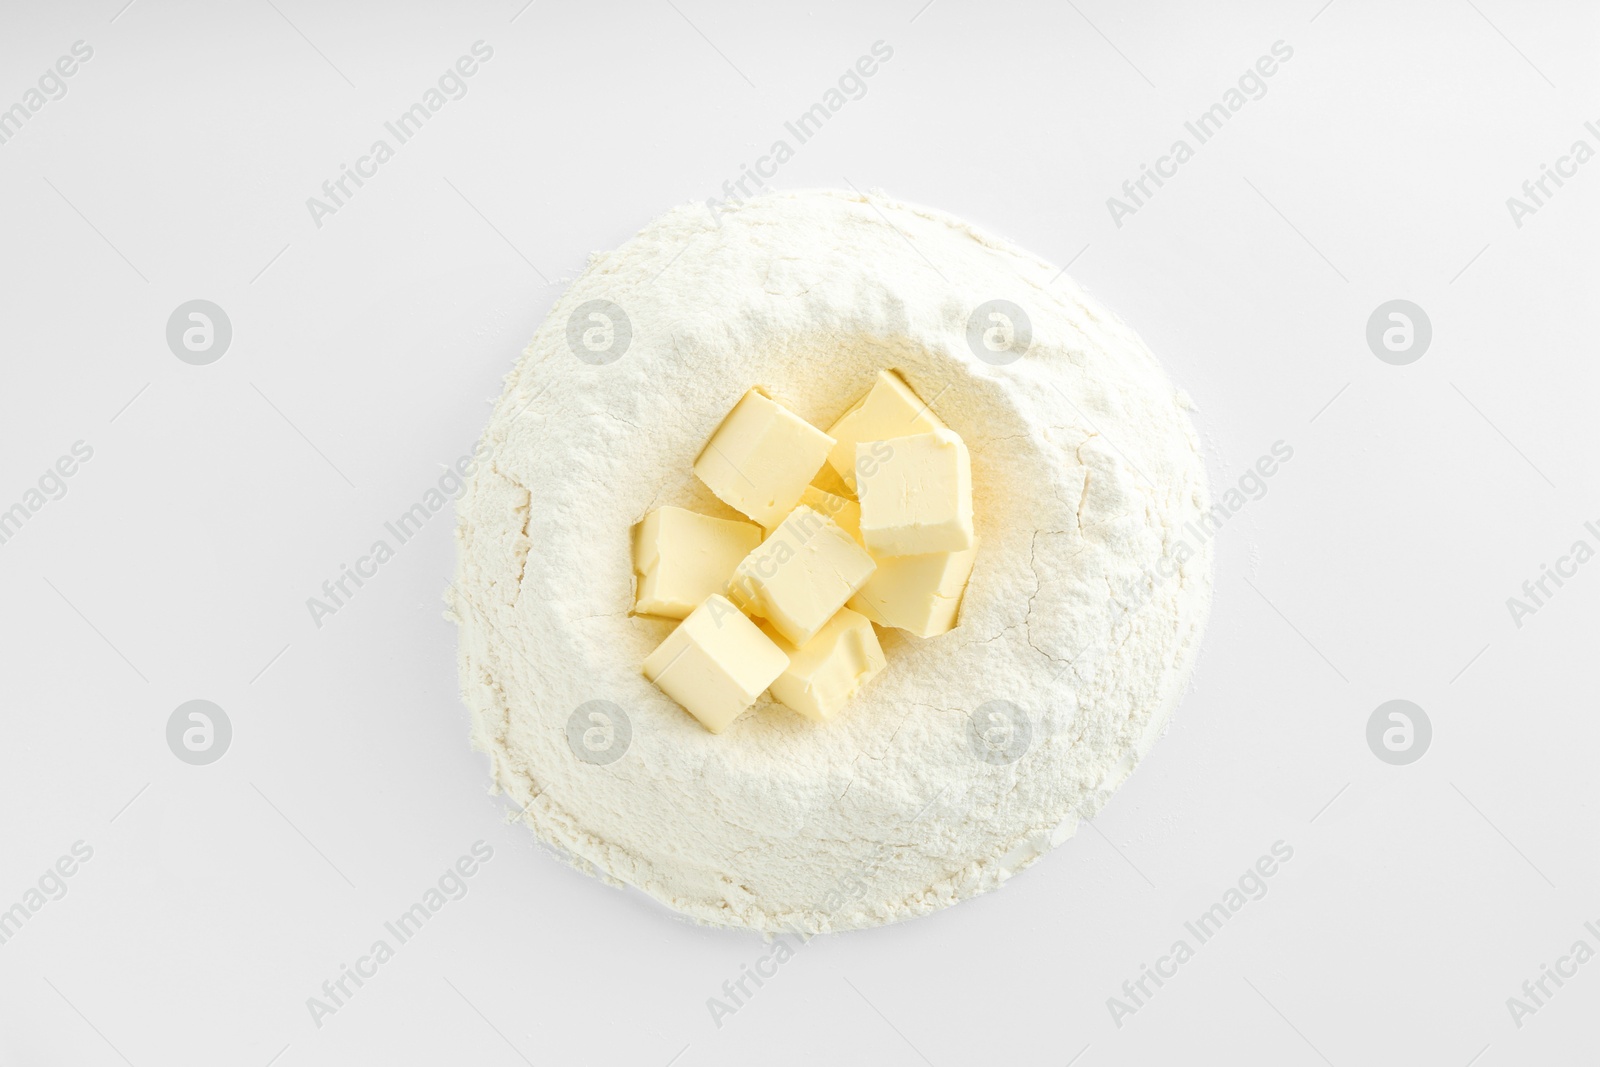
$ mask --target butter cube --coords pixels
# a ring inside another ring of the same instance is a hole
[[[829,433],[836,441],[828,456],[828,464],[851,491],[855,491],[858,479],[856,446],[861,442],[882,440],[925,433],[944,428],[944,423],[916,395],[894,371],[880,371],[872,389],[830,427]]]
[[[923,638],[945,633],[954,627],[963,593],[974,564],[977,549],[977,544],[960,552],[888,557],[877,560],[877,569],[848,603],[848,607],[880,625],[902,629]]]
[[[874,558],[942,552],[959,552],[973,544],[973,522],[970,456],[964,443],[955,432],[941,428],[928,433],[858,444],[858,491],[861,507],[861,532],[866,546]]]
[[[679,703],[713,733],[720,733],[757,699],[788,665],[788,656],[733,605],[721,595],[712,595],[692,611],[643,662],[643,675]]]
[[[873,560],[861,546],[836,523],[805,505],[798,505],[736,569],[729,586],[729,597],[744,610],[767,619],[793,646],[805,646],[864,583],[874,570]]]
[[[812,484],[803,492],[799,503],[833,520],[859,544],[863,544],[860,532],[860,505],[855,501],[823,490]]]
[[[666,505],[648,514],[632,531],[637,592],[635,612],[682,619],[709,596],[721,593],[740,562],[762,541],[762,529],[747,522],[717,518]]]
[[[694,472],[722,501],[765,526],[777,525],[792,509],[804,490],[823,465],[835,441],[755,388],[743,396],[717,429],[693,465]]]
[[[822,722],[832,719],[855,693],[886,666],[886,661],[872,624],[866,617],[846,608],[836,613],[810,641],[798,649],[776,632],[768,633],[789,658],[789,666],[769,687],[774,698],[809,719]]]

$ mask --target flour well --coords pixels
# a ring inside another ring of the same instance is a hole
[[[484,437],[492,461],[479,468],[459,507],[459,566],[449,601],[460,630],[460,673],[475,746],[489,754],[494,785],[525,810],[522,821],[581,868],[639,889],[699,921],[748,928],[853,929],[924,914],[1000,885],[1093,816],[1160,734],[1185,687],[1210,603],[1210,543],[1192,554],[1177,532],[1208,507],[1203,467],[1183,399],[1137,336],[1047,263],[938,212],[842,192],[774,193],[710,216],[699,206],[672,210],[616,251],[599,254],[552,311],[507,382]],[[629,529],[663,503],[738,518],[687,472],[709,435],[749,387],[763,385],[815,426],[829,427],[886,367],[896,370],[969,445],[979,553],[955,631],[926,640],[881,630],[888,666],[833,723],[813,723],[765,697],[722,734],[713,736],[641,676],[638,665],[676,623],[629,613],[634,598]],[[973,310],[998,299],[1024,308],[1032,331],[1025,355],[1002,365],[978,358],[968,339]],[[613,706],[627,718],[599,734],[606,758],[583,751],[569,725],[578,709]],[[611,362],[574,347],[588,321],[610,330]]]

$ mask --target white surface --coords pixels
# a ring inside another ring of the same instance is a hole
[[[1127,1065],[1192,1057],[1288,1063],[1569,1063],[1592,1032],[1600,964],[1589,964],[1518,1030],[1504,1002],[1598,920],[1592,662],[1600,567],[1589,565],[1518,630],[1504,602],[1600,517],[1592,460],[1596,167],[1588,165],[1519,229],[1504,204],[1596,118],[1595,15],[1574,5],[1485,3],[1163,6],[979,4],[830,5],[772,11],[725,3],[558,5],[347,6],[117,2],[7,10],[0,46],[6,105],[79,38],[96,54],[0,153],[4,203],[0,506],[8,506],[80,438],[95,456],[0,552],[5,647],[0,908],[81,838],[95,855],[0,953],[0,1057],[18,1063],[630,1062],[1029,1062]],[[1139,330],[1198,404],[1218,490],[1282,438],[1295,456],[1219,538],[1217,600],[1195,687],[1168,735],[1096,823],[1000,892],[906,925],[812,941],[719,1031],[704,1001],[764,951],[758,938],[696,928],[565,868],[501,822],[455,690],[453,637],[438,600],[451,560],[450,518],[439,515],[319,631],[304,603],[473,444],[502,376],[557,294],[556,282],[675,202],[712,197],[880,38],[895,57],[780,173],[781,186],[872,186],[970,218],[1060,262]],[[481,37],[496,57],[347,207],[315,229],[303,203]],[[1104,202],[1280,38],[1296,55],[1147,206],[1115,228]],[[304,1002],[480,838],[496,856],[320,1031]],[[1281,838],[1295,858],[1135,1016],[1114,1027],[1105,1002]],[[198,296],[219,302],[233,319],[233,348],[206,368],[179,363],[163,340],[172,308]],[[1435,724],[1432,750],[1406,768],[1381,764],[1365,746],[1367,716],[1397,696],[1422,704]],[[1435,340],[1417,364],[1389,367],[1365,347],[1367,315],[1397,296],[1428,310]],[[175,760],[163,732],[176,705],[214,699],[233,720],[232,749],[207,768]]]

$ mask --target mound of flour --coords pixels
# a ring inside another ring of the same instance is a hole
[[[1208,508],[1203,467],[1184,401],[1136,335],[1045,262],[946,215],[877,198],[811,191],[771,194],[712,216],[696,205],[670,211],[616,251],[598,255],[553,310],[509,378],[483,438],[487,455],[459,504],[458,572],[447,598],[460,634],[460,677],[475,746],[489,755],[494,788],[511,796],[527,826],[581,869],[640,890],[701,922],[766,930],[861,928],[926,913],[1002,884],[1094,814],[1161,733],[1185,687],[1210,603],[1209,539],[1194,553],[1180,531]],[[955,631],[929,641],[881,630],[888,666],[833,724],[815,724],[764,698],[723,734],[713,736],[641,676],[639,664],[676,624],[634,614],[629,528],[662,503],[736,518],[688,473],[705,440],[744,391],[757,384],[817,426],[827,427],[887,368],[895,368],[971,448],[979,554]],[[1022,308],[1032,335],[1021,358],[1001,363],[981,342],[993,300]]]

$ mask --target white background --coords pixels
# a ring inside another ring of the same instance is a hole
[[[1600,118],[1595,11],[1573,4],[1453,0],[1137,5],[949,0],[768,6],[710,0],[317,5],[300,0],[106,0],[6,6],[0,36],[0,108],[81,39],[95,55],[0,151],[0,508],[11,506],[79,439],[94,455],[0,550],[4,731],[0,752],[0,909],[12,905],[80,839],[94,855],[0,952],[0,1061],[7,1064],[666,1063],[1497,1064],[1573,1063],[1594,1043],[1600,962],[1588,964],[1518,1029],[1505,1002],[1600,920],[1594,661],[1600,563],[1590,563],[1519,629],[1505,603],[1600,518],[1594,457],[1597,162],[1516,227],[1505,202]],[[894,56],[782,171],[775,185],[875,188],[966,217],[1056,261],[1139,330],[1196,402],[1218,492],[1281,439],[1295,454],[1219,539],[1215,610],[1193,687],[1168,735],[1096,823],[1000,891],[911,924],[813,940],[719,1030],[705,1000],[765,951],[758,936],[704,929],[569,869],[504,820],[456,693],[453,629],[441,617],[454,517],[440,515],[320,630],[304,604],[473,444],[511,362],[591,250],[614,247],[670,205],[714,196],[880,39]],[[305,1000],[480,838],[495,858],[337,1014],[314,1027]],[[495,56],[353,200],[318,229],[304,204],[480,38]],[[1294,57],[1147,205],[1117,228],[1105,203],[1281,39]],[[1254,900],[1119,1029],[1106,1004],[1279,839],[1295,853]],[[1432,347],[1409,367],[1380,363],[1364,341],[1368,314],[1391,298],[1415,300],[1432,318]],[[1366,747],[1367,717],[1392,697],[1420,703],[1435,735],[1419,763],[1389,767]],[[194,768],[167,750],[167,717],[195,697],[221,704],[235,731],[222,761]],[[232,318],[232,347],[210,367],[180,363],[163,338],[174,307],[212,299]]]

